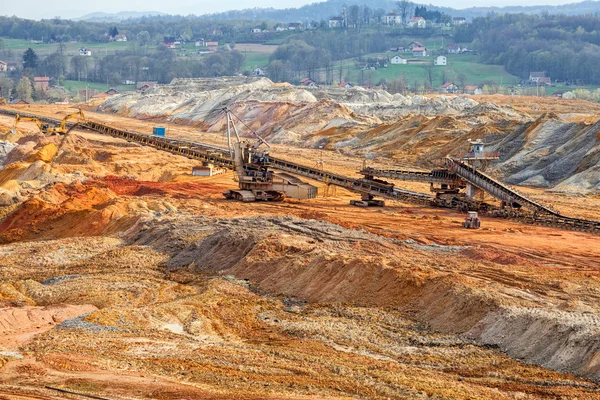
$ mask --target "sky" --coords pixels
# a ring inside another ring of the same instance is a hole
[[[22,1],[2,0],[3,4],[0,8],[0,15],[15,16],[24,18],[35,19],[50,18],[59,16],[63,18],[76,18],[92,12],[98,12],[115,13],[121,11],[158,11],[170,14],[200,14],[255,7],[269,7],[280,8],[297,7],[315,2],[315,0],[255,0],[251,2],[244,0],[222,0],[218,2],[197,0],[173,0],[169,1],[159,0],[105,0],[94,2],[67,0],[28,0]],[[439,6],[447,6],[455,8],[466,8],[474,6],[491,6],[524,5],[523,0],[480,0],[475,3],[471,0],[431,0],[417,2],[430,3]],[[526,5],[556,5],[580,1],[582,0],[530,0]]]

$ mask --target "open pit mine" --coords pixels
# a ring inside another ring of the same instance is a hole
[[[600,399],[600,105],[579,100],[502,96],[406,96],[357,88],[305,88],[276,84],[265,78],[178,79],[139,93],[124,93],[80,105],[3,105],[0,113],[0,399]]]

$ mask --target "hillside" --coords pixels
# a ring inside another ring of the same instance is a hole
[[[344,6],[361,5],[366,4],[364,0],[328,0],[323,2],[317,2],[296,8],[277,9],[273,8],[255,8],[229,11],[202,15],[196,10],[190,9],[190,13],[198,15],[204,19],[227,20],[243,19],[258,20],[267,20],[287,22],[293,22],[311,20],[326,20],[332,16],[338,15]],[[577,15],[594,14],[600,11],[600,1],[589,1],[559,5],[512,6],[498,7],[473,7],[462,9],[457,9],[449,7],[441,7],[429,4],[422,4],[431,10],[438,10],[452,16],[460,16],[470,19],[477,17],[483,17],[491,13],[513,13],[540,14],[546,12],[552,14]],[[391,0],[371,0],[367,5],[373,10],[381,8],[388,12],[397,8],[396,2]]]

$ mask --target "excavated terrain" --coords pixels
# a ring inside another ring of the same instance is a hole
[[[227,201],[221,193],[236,186],[232,174],[195,178],[190,171],[199,162],[99,134],[75,130],[65,137],[40,135],[33,124],[23,123],[11,131],[12,119],[0,114],[0,399],[82,398],[58,392],[55,388],[112,399],[286,398],[513,399],[600,399],[600,238],[595,235],[484,217],[481,230],[464,230],[461,212],[389,201],[384,208],[358,209],[347,204],[358,195],[314,182],[320,192],[318,199],[249,204]],[[461,150],[467,138],[486,138],[504,155],[489,173],[520,185],[519,191],[568,215],[600,220],[595,127],[593,120],[565,118],[559,98],[553,114],[532,115],[503,106],[480,104],[451,115],[408,115],[395,117],[358,115],[340,102],[351,94],[335,91],[327,99],[314,88],[314,120],[304,118],[293,98],[286,112],[278,98],[272,98],[270,124],[306,125],[296,131],[303,143],[287,141],[282,133],[260,131],[275,140],[272,155],[313,166],[322,157],[326,169],[353,177],[366,156],[374,166],[428,167],[444,155]],[[172,113],[135,114],[142,119],[128,118],[138,104],[114,113],[86,111],[86,117],[123,129],[150,132],[156,120],[167,126],[167,135],[222,145],[226,139],[216,132],[223,123],[215,110],[194,119],[173,114],[192,112],[192,108],[173,108]],[[30,105],[19,110],[61,118],[74,110],[67,106]],[[232,109],[263,112],[266,101],[261,97],[228,103]],[[355,123],[326,127],[340,109]],[[210,90],[234,91],[231,82],[214,81]],[[429,185],[399,182],[398,186],[427,193]],[[253,121],[250,113],[243,116],[248,125]]]
[[[406,96],[356,87],[351,89],[294,87],[289,85],[273,84],[268,78],[248,78],[228,77],[216,79],[176,79],[168,85],[158,85],[142,94],[133,93],[114,96],[99,106],[100,110],[145,120],[180,123],[195,126],[204,131],[217,133],[225,131],[226,121],[223,108],[227,107],[247,125],[242,127],[247,134],[251,129],[271,142],[318,149],[323,148],[367,158],[393,161],[397,165],[417,166],[430,168],[446,155],[459,155],[465,152],[467,139],[483,139],[488,145],[488,151],[501,153],[500,162],[491,170],[491,174],[511,184],[542,188],[552,188],[556,191],[575,194],[600,192],[600,127],[595,116],[600,106],[582,100],[540,99],[532,106],[531,99],[512,96]]]

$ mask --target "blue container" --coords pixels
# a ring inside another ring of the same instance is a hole
[[[153,127],[153,134],[157,136],[165,137],[166,135],[166,129],[163,127]]]

